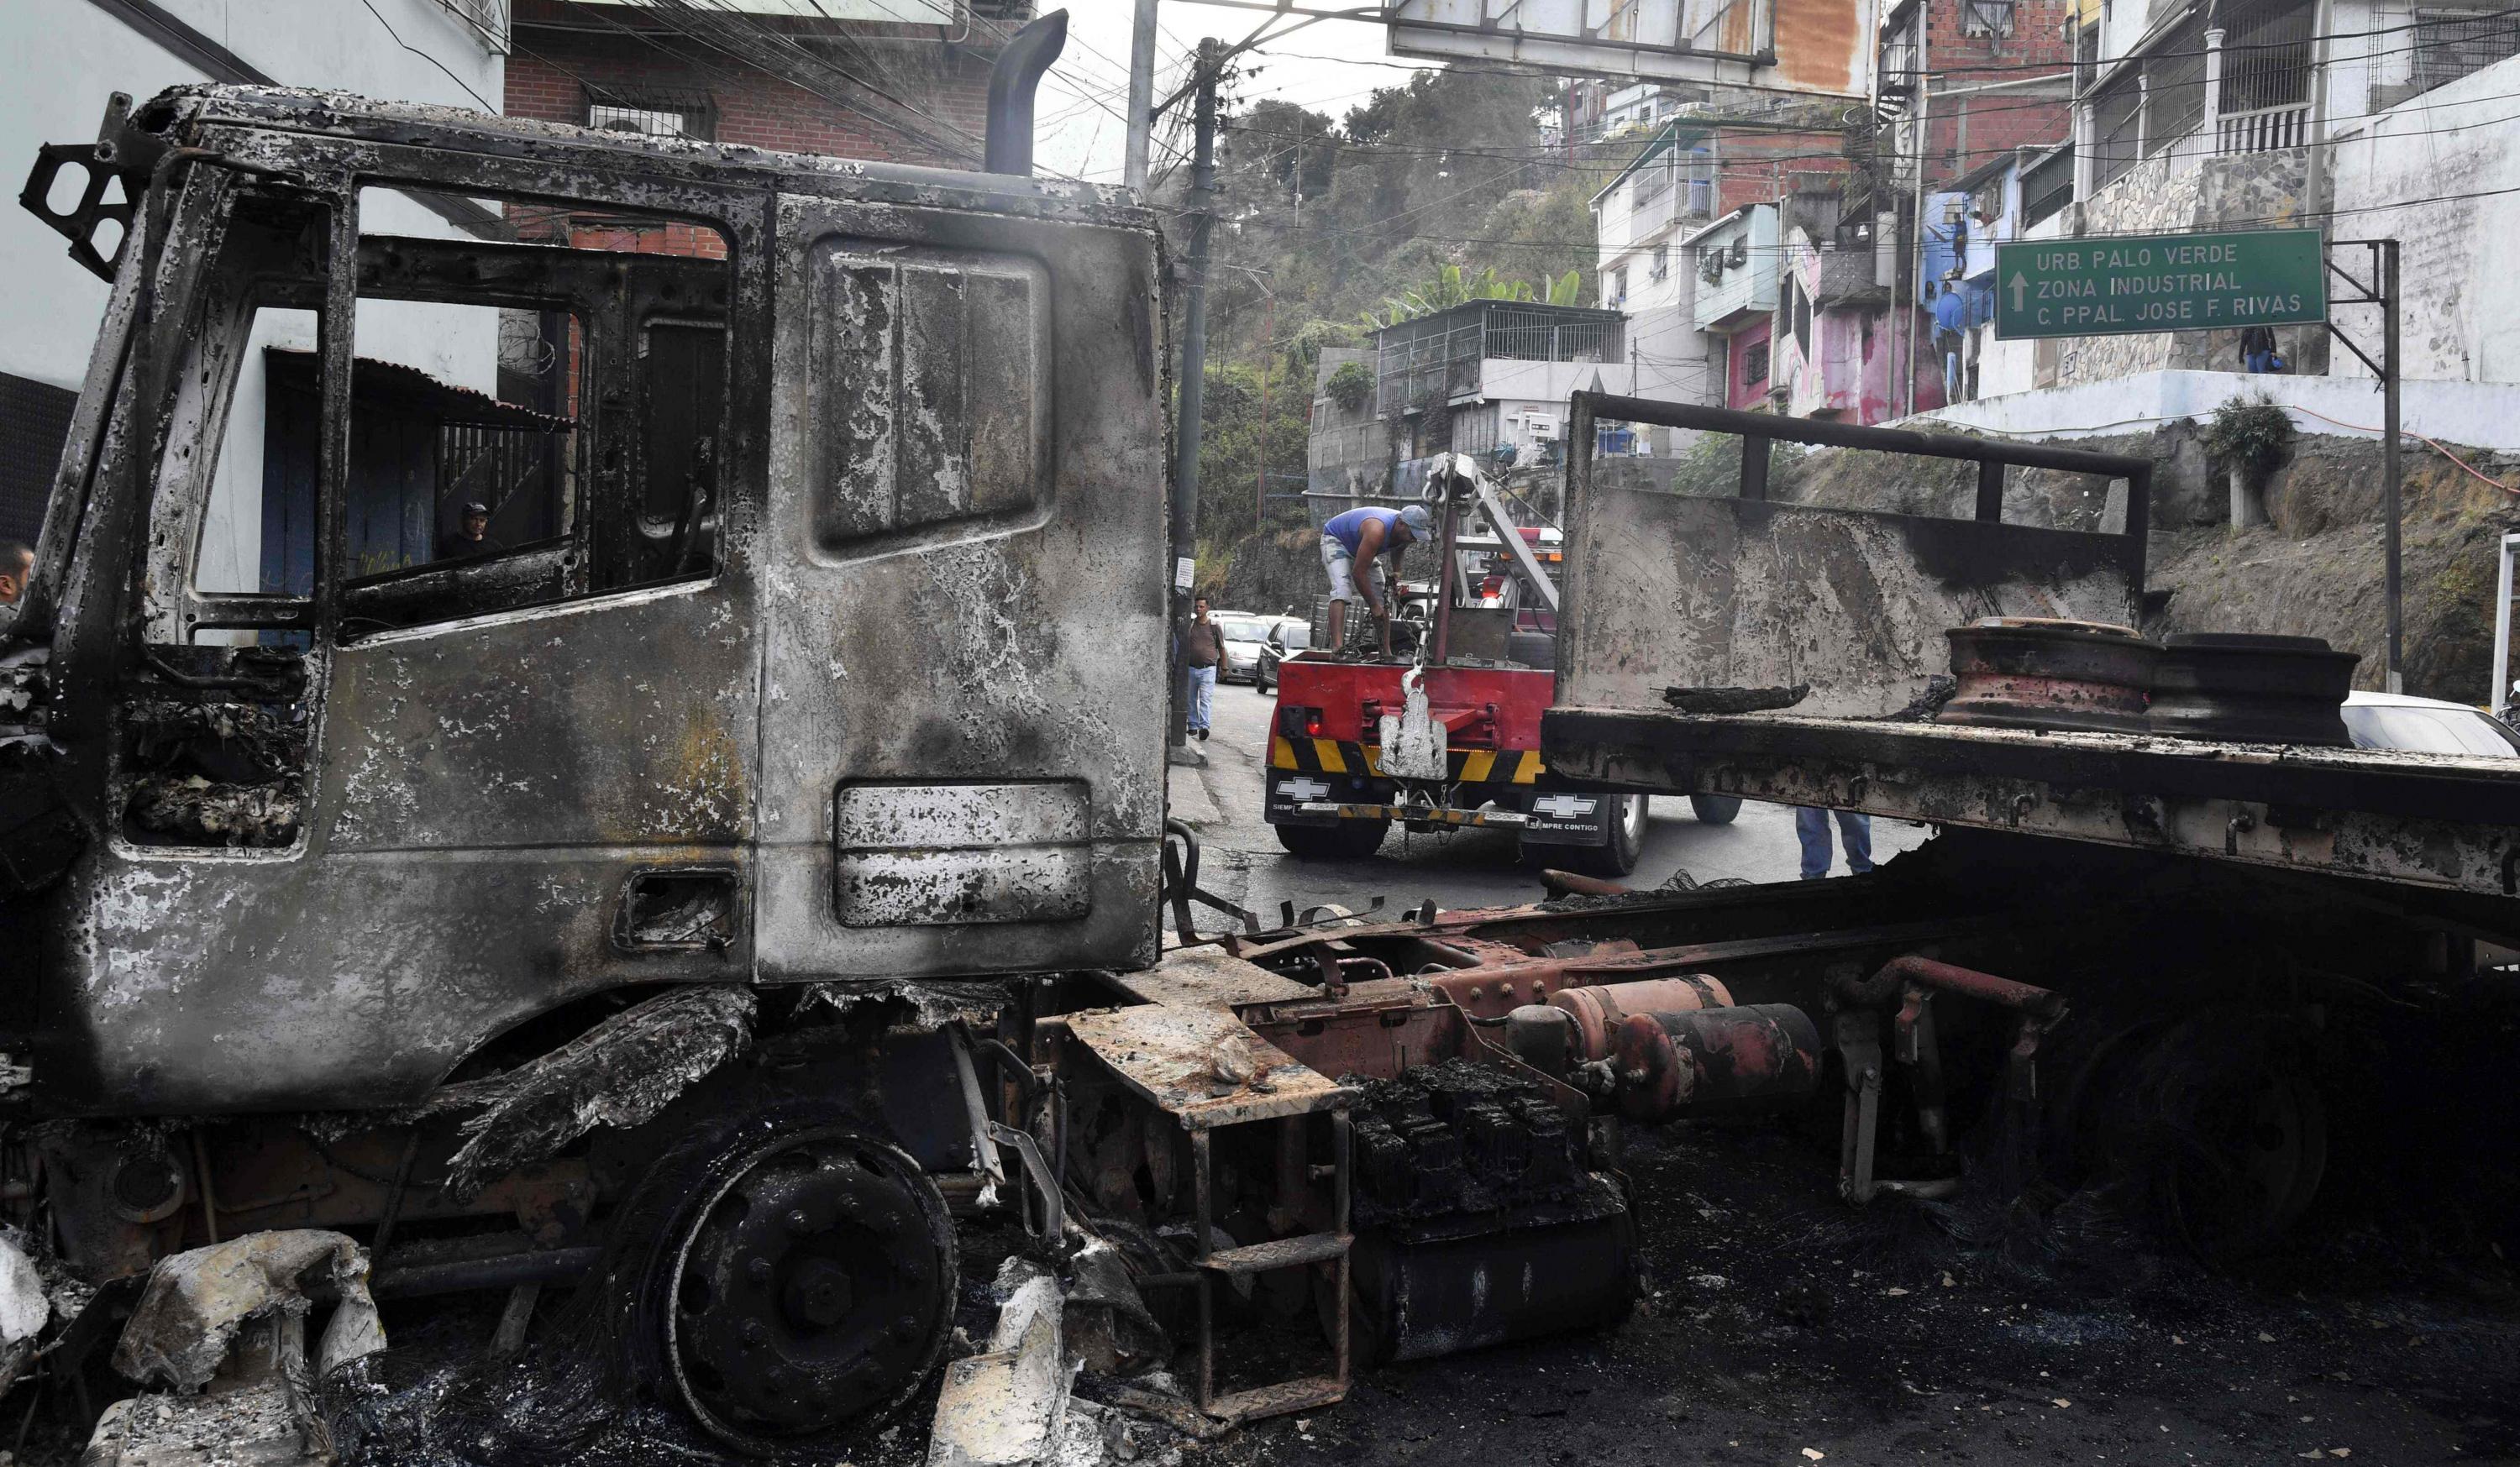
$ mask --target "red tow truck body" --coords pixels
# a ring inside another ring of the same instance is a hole
[[[1264,814],[1290,852],[1303,857],[1362,856],[1375,849],[1394,821],[1415,831],[1508,826],[1528,846],[1569,847],[1557,863],[1598,874],[1624,874],[1636,865],[1645,823],[1645,797],[1575,785],[1552,777],[1541,754],[1541,720],[1555,698],[1553,590],[1545,567],[1559,557],[1537,527],[1511,525],[1503,503],[1467,460],[1455,459],[1456,468],[1435,478],[1448,485],[1431,615],[1420,625],[1418,656],[1368,658],[1318,647],[1282,662],[1267,772]],[[1441,762],[1403,771],[1387,766],[1384,745],[1410,711],[1412,682],[1423,693],[1425,729],[1441,745]],[[1462,512],[1483,508],[1498,533],[1467,538],[1457,533]]]

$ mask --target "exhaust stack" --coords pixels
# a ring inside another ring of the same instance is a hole
[[[984,170],[988,172],[1030,176],[1033,171],[1035,94],[1040,79],[1062,52],[1067,29],[1067,13],[1061,9],[1037,18],[1015,33],[993,65],[988,89]]]

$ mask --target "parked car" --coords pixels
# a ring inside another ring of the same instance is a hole
[[[1237,611],[1212,611],[1212,617],[1223,639],[1224,658],[1218,669],[1219,682],[1241,682],[1256,681],[1264,644],[1275,619],[1253,613]]]
[[[1277,685],[1279,665],[1288,657],[1310,647],[1312,629],[1309,621],[1289,615],[1279,618],[1261,645],[1260,659],[1255,679],[1257,689],[1264,694],[1270,693]]]
[[[2437,699],[2359,690],[2350,692],[2341,711],[2349,734],[2357,747],[2490,757],[2520,757],[2520,734],[2476,706]]]

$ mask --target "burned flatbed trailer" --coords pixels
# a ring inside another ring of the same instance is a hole
[[[1568,590],[1561,639],[1561,700],[1544,719],[1551,759],[1589,778],[1642,790],[1707,792],[2101,845],[2484,899],[2474,910],[2509,923],[2496,901],[2520,895],[2520,765],[2491,758],[2289,743],[2243,742],[2101,727],[2059,700],[2053,727],[1990,727],[1920,720],[1949,662],[1946,632],[1985,616],[2069,617],[2135,624],[2140,609],[2149,465],[2142,460],[1891,430],[1865,429],[1579,394],[1575,419],[1634,419],[1740,437],[1744,467],[1732,499],[1642,493],[1600,482],[1581,437],[1570,467]],[[1766,465],[1777,442],[1975,463],[1979,481],[1968,520],[1766,501]],[[2083,527],[2018,522],[2032,474],[2079,476],[2085,492],[2114,480]],[[1695,689],[1801,686],[1790,706],[1746,713],[1687,711]]]
[[[1197,1064],[1238,1032],[1267,1062],[1348,1080],[1337,1147],[1320,1131],[1280,1168],[1239,1168],[1245,1216],[1308,1217],[1338,1233],[1360,1355],[1406,1356],[1620,1317],[1623,1272],[1538,1265],[1553,1287],[1498,1289],[1496,1261],[1622,1258],[1636,1223],[1589,1205],[1579,1178],[1618,1175],[1621,1126],[1837,1111],[1841,1195],[1991,1198],[2012,1225],[2136,1231],[2223,1263],[2276,1248],[2323,1194],[2366,1195],[2417,1154],[2497,1154],[2510,1108],[2498,1095],[2520,928],[2520,763],[2187,736],[2148,728],[2144,691],[2069,664],[1955,686],[1951,632],[1989,620],[2120,653],[2141,645],[2146,462],[1578,395],[1558,681],[1542,738],[1551,766],[1629,791],[1737,796],[1927,822],[1941,831],[1921,849],[1853,880],[1634,891],[1553,875],[1559,900],[1521,910],[1328,918],[1216,939],[1206,985],[1130,988],[1136,1007],[1071,1032],[1043,1021],[1063,1068],[1131,1035],[1179,1049],[1201,1084],[1137,1093],[1181,1124],[1249,1084],[1242,1063]],[[1736,436],[1739,472],[1716,494],[1622,483],[1584,451],[1609,417]],[[1856,476],[1843,504],[1786,502],[1780,442],[1976,465],[1958,482]],[[1939,722],[2006,703],[2034,710],[2020,728]],[[1224,1007],[1187,1045],[1166,1004]],[[2434,1173],[2453,1190],[2479,1180],[2463,1162]],[[1948,511],[1887,513],[1866,497]]]

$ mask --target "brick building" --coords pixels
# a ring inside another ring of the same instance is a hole
[[[514,0],[515,50],[507,66],[505,101],[509,115],[838,156],[944,166],[976,166],[981,156],[988,69],[1006,39],[1032,15],[1032,0],[715,0],[704,3],[626,3],[622,0]]]
[[[1885,395],[1855,393],[1863,421],[1908,414],[1939,404],[1947,354],[1957,388],[1974,375],[1957,343],[1984,320],[1993,300],[1988,290],[1962,290],[1968,318],[1960,337],[1938,338],[1926,303],[1963,282],[1972,253],[2002,209],[1975,198],[1982,184],[1998,175],[2007,180],[2070,139],[2076,62],[2091,59],[2097,35],[2084,22],[2105,7],[2077,0],[1899,0],[1881,18],[1875,126],[1863,150],[1870,155],[1851,184],[1833,243],[1814,236],[1816,248],[1855,250],[1886,237],[1894,247],[1881,306],[1865,305],[1867,362],[1877,347],[1889,354],[1881,371],[1864,379],[1885,385]]]
[[[2076,54],[2075,0],[1904,0],[1883,18],[1880,85],[1883,114],[1899,121],[1897,144],[1903,162],[1917,151],[1912,121],[1921,102],[1926,118],[1922,151],[1928,192],[2021,147],[2049,147],[2066,139],[2070,128],[2070,69]]]

